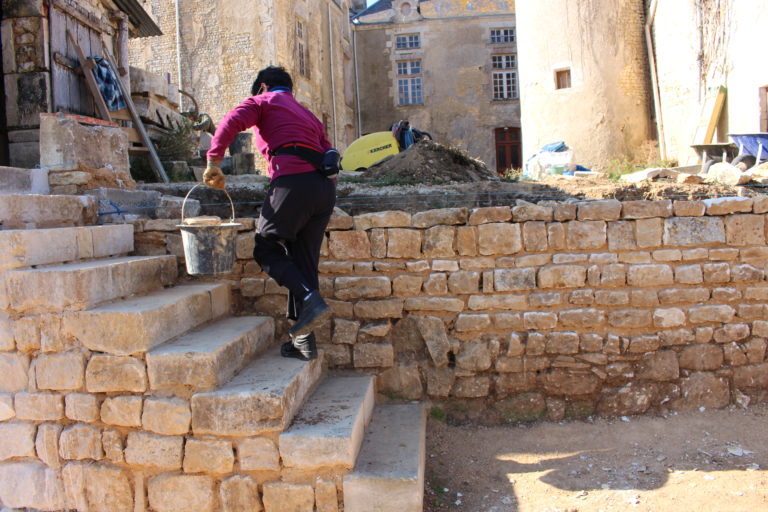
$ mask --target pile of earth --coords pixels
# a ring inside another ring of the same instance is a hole
[[[482,162],[469,156],[464,152],[455,148],[445,146],[430,140],[421,140],[399,154],[388,157],[370,167],[364,172],[362,177],[365,181],[378,182],[384,184],[423,184],[436,185],[454,182],[471,182],[494,181],[500,178]]]

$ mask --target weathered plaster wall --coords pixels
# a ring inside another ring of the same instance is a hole
[[[408,119],[413,127],[429,132],[438,142],[467,150],[471,156],[483,160],[490,168],[495,169],[496,163],[494,129],[504,127],[520,128],[520,100],[493,101],[491,54],[517,53],[516,44],[494,45],[490,43],[490,28],[514,28],[515,16],[505,9],[508,14],[477,18],[477,12],[453,11],[439,12],[445,19],[424,19],[406,22],[356,27],[360,86],[361,129],[363,133],[387,130],[396,121]],[[424,105],[398,105],[397,60],[421,59]],[[397,34],[420,34],[422,48],[411,50],[397,50],[394,45]],[[426,2],[422,7],[422,14],[433,8]]]
[[[728,133],[754,133],[760,130],[759,88],[768,85],[768,67],[754,63],[754,50],[762,45],[761,31],[768,23],[768,13],[760,0],[749,0],[737,2],[726,2],[686,0],[677,2],[659,2],[654,28],[662,112],[668,155],[683,163],[696,161],[696,156],[689,146],[694,143],[697,127],[706,123],[711,112],[702,117],[706,97],[722,85],[727,86],[726,109],[714,141],[728,142]]]
[[[320,118],[326,120],[329,137],[342,149],[350,142],[346,127],[354,124],[354,99],[345,94],[344,86],[352,67],[344,67],[345,59],[351,61],[352,53],[346,1],[340,6],[329,0],[304,0],[296,2],[276,2],[260,0],[244,9],[242,2],[231,0],[180,2],[182,37],[182,77],[179,83],[176,49],[176,23],[174,2],[170,0],[151,0],[151,10],[163,32],[163,36],[131,41],[131,63],[157,73],[170,73],[172,80],[194,95],[202,111],[210,114],[216,122],[249,95],[251,86],[258,70],[268,65],[282,65],[290,72],[294,80],[296,97]],[[295,29],[297,19],[303,22],[309,53],[309,78],[301,77],[297,66]]]
[[[530,204],[521,201],[515,206],[434,210],[411,215],[397,211],[348,216],[339,211],[332,220],[322,251],[321,290],[334,310],[334,319],[319,330],[319,340],[333,366],[378,373],[378,391],[410,399],[446,400],[451,410],[474,409],[490,419],[562,418],[566,415],[618,415],[701,407],[723,407],[737,397],[765,400],[768,390],[766,306],[768,302],[766,226],[768,196],[697,201],[604,201]],[[279,331],[285,332],[285,291],[264,275],[252,259],[253,221],[246,218],[237,245],[238,262],[230,281],[239,292],[241,310],[275,316]],[[137,224],[136,250],[145,254],[183,254],[174,220]]]
[[[621,155],[631,155],[649,136],[649,121],[646,53],[643,34],[644,18],[643,0],[623,0],[616,2],[561,0],[541,0],[536,2],[520,2],[517,6],[524,160],[536,152],[545,144],[563,139],[574,151],[575,162],[590,167],[601,168],[612,158]],[[571,88],[555,89],[555,70],[569,68],[571,73]]]

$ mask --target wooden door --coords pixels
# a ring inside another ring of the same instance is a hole
[[[87,24],[88,16],[78,11],[79,7],[59,1],[53,1],[49,12],[51,27],[50,47],[51,57],[53,102],[53,112],[73,113],[90,116],[96,115],[95,105],[89,93],[83,77],[77,70],[79,63],[75,49],[68,40],[66,34],[68,29],[86,56],[102,56],[101,41],[99,28],[95,23]]]
[[[520,128],[505,127],[495,129],[494,133],[496,153],[496,170],[498,174],[502,174],[510,168],[518,169],[522,167],[521,132]]]

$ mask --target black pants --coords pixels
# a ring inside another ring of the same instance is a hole
[[[309,172],[279,177],[271,181],[258,221],[254,258],[264,271],[279,284],[289,289],[287,318],[296,320],[301,312],[302,299],[306,294],[319,288],[318,267],[321,247],[325,231],[334,207],[336,190],[335,182],[316,172]]]

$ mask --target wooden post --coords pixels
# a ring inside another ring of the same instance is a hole
[[[128,47],[129,37],[129,28],[128,17],[123,11],[112,11],[111,18],[118,22],[117,44],[118,74],[118,78],[121,79],[127,91],[131,91],[129,67],[129,51]]]

